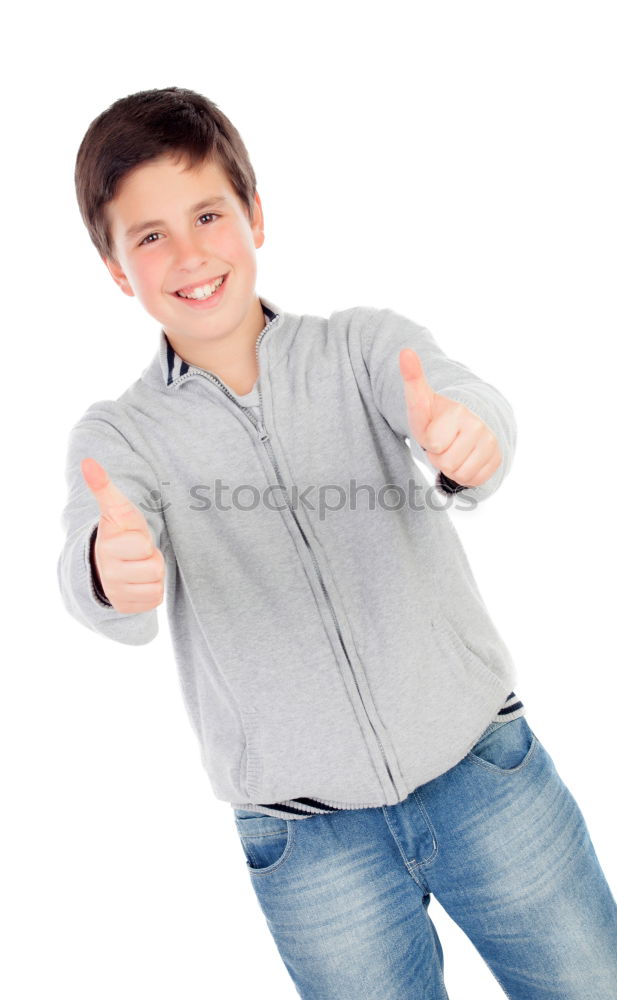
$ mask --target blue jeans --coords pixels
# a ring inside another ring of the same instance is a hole
[[[456,766],[416,789],[398,805],[316,814],[303,820],[288,820],[236,809],[234,818],[254,890],[280,955],[301,997],[316,1000],[448,1000],[443,974],[444,959],[439,937],[428,912],[431,893],[467,935],[511,1000],[615,1000],[617,996],[617,907],[598,860],[579,806],[559,775],[552,760],[524,717],[491,723],[469,753]],[[473,987],[463,983],[457,996],[473,996]]]

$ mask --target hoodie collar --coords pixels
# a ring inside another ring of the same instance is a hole
[[[163,328],[160,328],[158,353],[144,373],[150,382],[153,378],[158,381],[157,370],[161,374],[164,388],[174,389],[182,376],[200,374],[204,370],[188,363],[177,353],[169,341]],[[283,314],[281,309],[271,300],[263,296],[259,296],[266,321],[266,330],[273,321],[281,318]]]

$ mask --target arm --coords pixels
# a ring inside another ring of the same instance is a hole
[[[358,326],[362,355],[370,380],[375,404],[394,432],[408,440],[413,454],[436,475],[435,486],[443,494],[459,492],[480,501],[493,494],[501,484],[510,469],[516,445],[516,424],[511,405],[493,385],[483,380],[463,364],[450,358],[444,353],[428,330],[390,309],[362,309],[358,317],[352,319]],[[460,486],[436,469],[426,456],[425,451],[410,434],[404,387],[399,365],[399,352],[406,347],[412,348],[419,356],[428,381],[435,392],[461,403],[485,422],[497,439],[502,457],[501,464],[485,483],[477,486]]]
[[[99,403],[89,409],[70,432],[65,474],[68,491],[68,498],[61,516],[66,539],[57,563],[57,574],[62,600],[69,614],[86,627],[116,641],[136,645],[148,643],[158,634],[157,608],[141,613],[129,614],[117,612],[107,599],[101,586],[94,559],[94,545],[100,516],[96,500],[84,479],[80,465],[81,459],[92,456],[106,468],[116,484],[136,506],[148,501],[151,491],[159,485],[148,463],[132,449],[128,441],[114,425],[104,403]],[[141,507],[158,549],[164,552],[168,539],[162,514]]]

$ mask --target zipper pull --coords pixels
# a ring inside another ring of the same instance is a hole
[[[259,419],[258,430],[259,435],[262,442],[263,442],[269,439],[269,435],[265,428],[261,419]]]

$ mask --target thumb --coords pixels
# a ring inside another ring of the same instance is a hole
[[[146,534],[148,538],[152,540],[149,526],[144,515],[118,488],[110,479],[105,469],[93,457],[87,457],[80,462],[83,478],[97,501],[101,517],[101,527],[104,534],[115,535],[127,530],[135,530]]]
[[[404,384],[404,388],[407,405],[408,420],[411,434],[420,445],[424,446],[426,429],[432,420],[434,391],[426,380],[420,359],[416,352],[410,348],[403,348],[399,354],[399,365]]]

